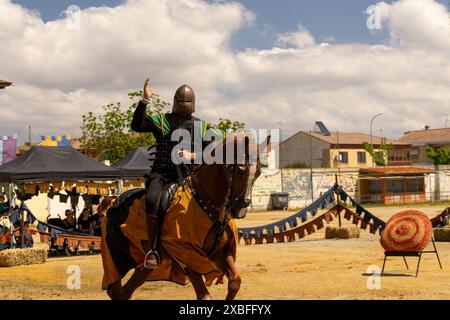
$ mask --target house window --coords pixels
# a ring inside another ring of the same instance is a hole
[[[366,162],[366,152],[359,152],[357,153],[358,163],[362,164],[365,164]]]
[[[407,182],[408,192],[423,192],[425,191],[424,184],[424,179],[422,178],[417,178],[415,179],[408,179]]]
[[[348,152],[339,152],[339,162],[342,163],[348,163]]]
[[[393,180],[388,180],[388,182],[387,191],[391,193],[403,193],[404,191],[404,189],[403,180],[397,179],[391,179]]]
[[[372,194],[381,194],[382,192],[382,188],[381,181],[379,180],[369,180],[368,184],[369,188],[369,193]]]
[[[409,161],[411,158],[410,152],[406,149],[393,149],[395,150],[391,150],[388,157],[389,161]]]

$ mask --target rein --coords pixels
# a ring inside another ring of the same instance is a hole
[[[228,213],[231,208],[233,204],[237,203],[246,202],[238,197],[231,199],[231,188],[237,165],[233,163],[232,168],[232,174],[228,182],[226,198],[225,199],[225,216],[222,220],[219,218],[221,209],[216,206],[204,193],[199,184],[198,181],[192,173],[190,173],[188,181],[192,194],[202,209],[208,216],[213,222],[213,226],[216,230],[217,234],[211,249],[208,255],[210,255],[222,237],[229,222]],[[193,179],[198,187],[196,190],[193,185]],[[199,194],[199,191],[204,194],[202,195]]]

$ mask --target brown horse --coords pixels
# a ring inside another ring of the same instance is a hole
[[[228,279],[228,289],[227,300],[234,299],[240,287],[241,279],[236,268],[237,229],[234,219],[245,217],[250,203],[249,196],[252,186],[260,174],[259,146],[244,135],[232,135],[233,139],[223,139],[213,151],[217,154],[233,148],[234,152],[233,163],[215,164],[203,164],[197,167],[189,178],[184,181],[184,187],[179,187],[165,215],[160,234],[160,251],[163,255],[160,269],[149,270],[142,267],[145,254],[148,248],[146,237],[144,204],[145,190],[121,195],[108,209],[102,233],[102,254],[104,273],[102,288],[106,290],[111,299],[130,299],[134,291],[147,281],[167,280],[183,285],[191,281],[199,300],[211,299],[207,287],[216,279],[216,284],[222,283],[225,275]],[[242,162],[238,160],[239,151],[239,143],[245,143],[245,156]],[[126,284],[122,286],[121,279],[134,267],[134,272]]]

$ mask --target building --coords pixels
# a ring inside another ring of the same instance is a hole
[[[427,156],[427,150],[430,146],[434,148],[443,147],[450,147],[450,128],[431,129],[427,125],[424,129],[415,131],[411,131],[405,132],[403,136],[398,140],[404,143],[407,143],[411,144],[411,160],[413,164],[433,164],[433,160]]]
[[[422,203],[429,201],[431,194],[424,189],[426,185],[425,180],[431,174],[435,171],[427,168],[408,167],[378,167],[370,168],[360,169],[359,178],[359,197],[361,203],[403,204]]]
[[[3,89],[7,87],[12,85],[12,83],[7,81],[1,80],[0,81],[0,89]]]
[[[372,143],[375,151],[379,151],[383,138],[362,133],[346,132],[333,133],[300,131],[281,143],[279,147],[280,161],[282,167],[304,167],[323,168],[365,168],[374,166],[371,155],[361,147],[364,142]],[[411,147],[409,143],[386,139],[386,144],[393,146],[387,160],[387,166],[400,166],[411,165],[410,155]]]

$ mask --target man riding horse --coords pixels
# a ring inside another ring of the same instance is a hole
[[[172,112],[164,114],[146,114],[146,107],[152,95],[148,78],[144,85],[143,98],[139,103],[134,113],[131,129],[137,132],[151,132],[157,141],[155,159],[146,184],[147,193],[146,200],[146,222],[150,249],[144,260],[144,267],[148,269],[159,268],[161,259],[157,250],[159,235],[159,231],[162,221],[161,196],[164,190],[168,189],[170,185],[180,181],[188,176],[194,167],[193,161],[198,157],[193,150],[202,150],[210,143],[203,141],[202,137],[207,127],[207,123],[191,115],[195,112],[195,95],[193,89],[187,85],[183,85],[176,90],[174,97]],[[178,150],[178,156],[183,160],[184,166],[176,165],[172,158],[172,152],[179,141],[172,141],[172,133],[178,129],[185,129],[190,135],[190,150]],[[202,146],[195,146],[200,142]]]

